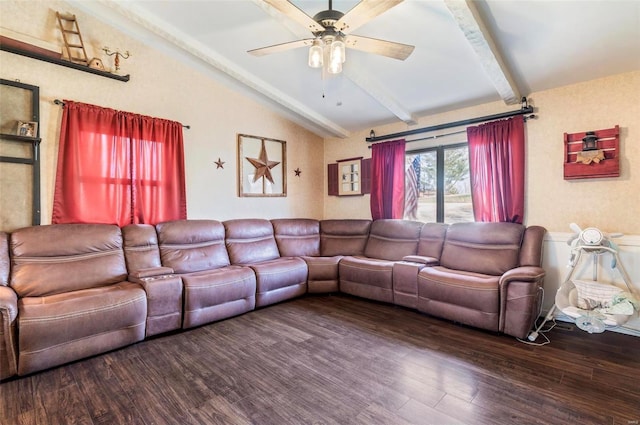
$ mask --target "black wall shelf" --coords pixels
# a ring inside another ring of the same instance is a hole
[[[0,46],[0,50],[24,56],[62,66],[86,72],[104,77],[113,79],[125,82],[129,81],[130,77],[129,75],[119,75],[104,71],[88,67],[89,66],[74,63],[70,61],[47,56],[39,53],[22,49],[2,43]]]
[[[31,157],[20,157],[0,156],[0,163],[8,163],[29,165],[33,167],[32,173],[31,214],[31,224],[35,226],[41,224],[41,204],[40,199],[41,195],[40,160],[40,129],[38,124],[36,132],[36,137],[25,136],[13,134],[0,133],[0,142],[29,144],[31,149]],[[39,87],[32,85],[4,79],[0,79],[0,85],[3,85],[30,92],[30,107],[29,116],[24,119],[29,119],[39,124],[40,119],[39,106]]]

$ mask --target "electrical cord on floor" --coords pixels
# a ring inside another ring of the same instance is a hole
[[[545,334],[553,329],[557,325],[555,318],[551,318],[552,325],[546,329],[540,330],[536,332],[535,331],[529,334],[526,341],[520,338],[516,338],[518,341],[528,345],[539,346],[543,346],[549,344],[551,342]],[[539,313],[538,316],[540,319],[542,312],[542,302],[544,299],[544,288],[539,288],[540,292],[541,292]],[[540,343],[535,342],[538,336],[542,336],[545,340],[544,342]],[[538,328],[537,324],[534,329]]]
[[[516,338],[518,341],[528,345],[539,346],[543,346],[551,343],[550,339],[545,335],[546,333],[550,331],[555,327],[557,323],[554,317],[551,321],[552,322],[551,326],[546,329],[540,330],[536,336],[542,336],[545,340],[544,342],[538,343],[528,340],[524,340],[520,338]]]

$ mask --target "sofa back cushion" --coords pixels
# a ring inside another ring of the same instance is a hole
[[[439,259],[441,255],[446,233],[448,228],[448,224],[440,223],[425,223],[421,230],[418,246],[417,255]]]
[[[367,241],[371,225],[371,220],[361,219],[330,219],[320,221],[320,255],[325,256],[348,255],[364,255],[364,251]]]
[[[141,270],[161,267],[160,255],[156,230],[154,226],[147,224],[129,224],[122,228],[125,258],[129,275]]]
[[[237,219],[224,222],[227,249],[232,264],[251,264],[274,259],[280,257],[274,234],[273,227],[270,221],[265,219]]]
[[[12,233],[10,239],[10,247],[12,266],[10,285],[20,297],[38,297],[109,285],[126,280],[127,272],[122,244],[121,230],[118,226],[106,224],[57,224],[23,228]]]
[[[177,273],[187,273],[224,267],[230,264],[224,241],[225,235],[224,228],[221,222],[214,220],[176,220],[156,225],[161,260],[162,266],[171,268]]]
[[[318,256],[320,252],[320,238],[319,221],[311,219],[276,219],[271,220],[278,249],[281,256]]]
[[[0,232],[0,286],[7,286],[9,283],[10,264],[9,249],[9,235],[4,232]]]
[[[404,256],[411,255],[416,255],[421,230],[423,223],[415,221],[396,219],[382,219],[373,221],[364,253],[367,257],[392,261],[400,261]]]
[[[519,265],[519,254],[525,228],[523,225],[514,223],[479,223],[455,223],[448,226],[440,262],[442,266],[453,269],[498,276]]]
[[[546,231],[545,227],[537,226],[528,226],[525,231],[521,248],[519,264],[521,266],[534,266],[541,267],[542,265],[543,244]]]

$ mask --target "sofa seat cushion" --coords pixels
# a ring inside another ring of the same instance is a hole
[[[450,269],[440,266],[423,268],[418,274],[418,310],[437,316],[478,327],[498,331],[500,308],[499,277],[477,273]]]
[[[264,306],[305,294],[307,290],[307,285],[308,269],[305,261],[298,257],[280,257],[280,258],[249,265],[254,270],[256,277],[256,306]]]
[[[145,335],[145,323],[147,316],[147,305],[145,292],[137,283],[121,282],[110,286],[88,289],[42,297],[26,297],[18,301],[19,354],[18,373],[22,375],[104,352],[143,340]]]
[[[305,262],[307,263],[309,275],[309,280],[334,280],[338,278],[339,274],[339,263],[343,256],[332,256],[330,257],[302,257]]]
[[[337,292],[339,289],[339,263],[343,256],[337,255],[338,256],[322,257],[302,257],[307,264],[308,268],[308,293],[324,293]]]
[[[339,263],[340,291],[342,292],[361,297],[386,302],[393,302],[392,282],[393,268],[395,261],[382,260],[358,256],[346,256]]]
[[[182,275],[184,290],[184,311],[183,328],[189,328],[238,315],[253,310],[255,306],[256,278],[252,269],[248,267],[236,266],[231,266],[218,269],[198,272]]]

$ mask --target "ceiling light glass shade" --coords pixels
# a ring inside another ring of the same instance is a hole
[[[335,61],[339,61],[342,63],[344,63],[346,59],[346,53],[345,44],[342,36],[337,36],[330,46],[330,58],[331,62]]]
[[[330,74],[338,74],[343,71],[342,70],[342,62],[339,60],[330,60],[328,65],[327,70]]]
[[[323,52],[322,43],[319,39],[315,39],[313,43],[309,50],[308,63],[310,67],[314,68],[318,68],[322,67],[323,63]]]

